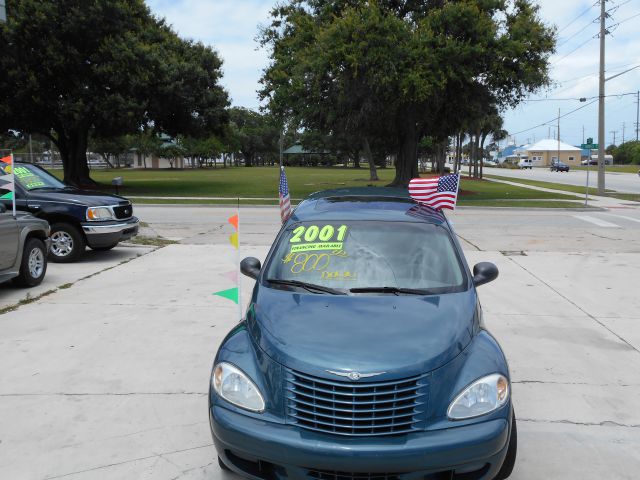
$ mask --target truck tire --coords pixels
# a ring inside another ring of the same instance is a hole
[[[43,241],[37,238],[29,238],[24,245],[19,275],[13,279],[13,284],[24,287],[32,287],[40,284],[45,276],[47,265],[47,254],[46,247]]]
[[[68,263],[76,261],[84,254],[86,247],[86,242],[82,233],[74,226],[68,223],[55,223],[51,225],[51,244],[50,257],[52,261],[59,263]]]

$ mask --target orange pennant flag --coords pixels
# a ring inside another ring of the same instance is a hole
[[[234,226],[237,231],[238,227],[238,215],[236,214],[228,219],[228,222]]]
[[[12,163],[12,157],[10,156],[5,156],[7,157],[2,157],[1,156],[0,161],[5,163],[10,164]]]

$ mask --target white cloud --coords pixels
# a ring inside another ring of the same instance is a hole
[[[276,2],[268,0],[242,0],[236,1],[220,0],[146,0],[154,15],[164,18],[183,37],[203,42],[217,50],[224,61],[223,67],[224,75],[222,83],[229,92],[234,105],[256,108],[258,104],[257,94],[258,80],[267,61],[267,53],[263,50],[257,50],[258,45],[255,39],[259,30],[259,24],[265,24],[269,17],[269,11]]]
[[[258,45],[255,41],[259,25],[268,23],[270,11],[277,0],[146,0],[154,14],[165,18],[181,36],[200,41],[215,48],[224,60],[224,85],[230,93],[234,105],[256,108],[259,104],[257,97],[258,81],[268,60],[267,52],[257,49]],[[551,91],[540,93],[536,98],[568,98],[593,97],[598,95],[599,40],[593,37],[599,32],[599,24],[593,22],[599,15],[599,9],[594,0],[539,0],[541,17],[549,24],[555,24],[559,30],[558,52],[552,57],[552,77],[555,83]],[[613,0],[606,3],[609,10],[620,4],[607,23],[611,26],[623,21],[607,38],[606,59],[607,76],[614,74],[640,63],[640,33],[637,28],[640,18],[624,21],[640,11],[638,1]],[[546,101],[526,103],[505,115],[506,128],[511,132],[517,132],[557,117],[558,108],[566,112],[585,105],[575,101]],[[596,135],[597,103],[561,119],[561,137],[569,143],[581,143],[583,124],[588,136]],[[622,130],[622,121],[626,124],[627,131],[632,130],[635,119],[634,97],[607,97],[607,130]],[[636,91],[640,85],[640,68],[606,83],[607,94]],[[518,140],[547,137],[549,130],[547,125],[518,135]],[[585,45],[572,52],[585,41]]]

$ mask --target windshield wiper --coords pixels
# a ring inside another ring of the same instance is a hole
[[[268,282],[275,284],[295,286],[303,288],[311,292],[315,291],[318,292],[318,291],[335,295],[346,295],[346,293],[332,288],[314,284],[304,282],[296,280],[272,279],[267,279]]]
[[[431,290],[423,289],[416,289],[402,288],[385,286],[383,287],[368,287],[354,288],[350,289],[350,292],[355,293],[389,293],[397,295],[401,294],[424,295],[431,295],[435,293]]]

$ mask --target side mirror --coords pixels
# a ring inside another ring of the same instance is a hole
[[[240,265],[240,269],[241,273],[256,280],[260,272],[261,266],[261,262],[257,259],[253,257],[246,257],[241,261]]]
[[[476,287],[490,282],[494,280],[498,277],[499,272],[497,267],[495,264],[488,262],[480,262],[473,267],[473,282]]]
[[[0,213],[5,213],[7,210],[7,208],[5,204],[0,202]]]

